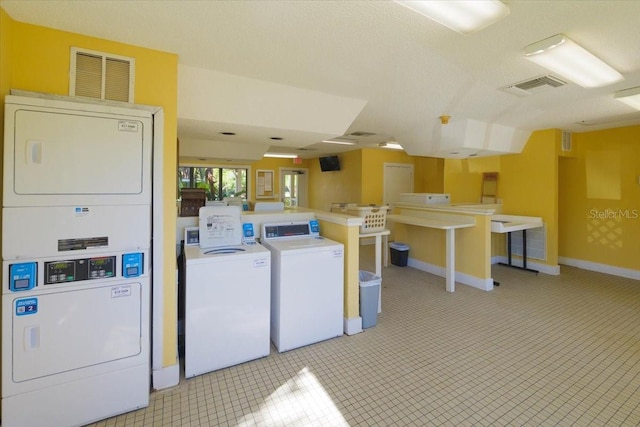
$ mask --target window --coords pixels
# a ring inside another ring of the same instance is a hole
[[[204,188],[207,199],[213,201],[218,200],[222,200],[226,197],[239,197],[248,199],[248,181],[249,171],[247,167],[238,167],[234,168],[224,167],[196,167],[180,166],[178,169],[178,198],[181,198],[180,192],[182,188]]]

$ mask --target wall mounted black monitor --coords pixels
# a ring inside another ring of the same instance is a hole
[[[328,171],[340,171],[340,165],[339,161],[338,156],[334,155],[332,156],[320,157],[319,160],[321,171],[325,172]]]

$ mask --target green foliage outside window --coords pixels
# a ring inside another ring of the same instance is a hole
[[[248,170],[244,168],[195,167],[178,167],[178,198],[180,198],[180,192],[182,188],[204,188],[206,193],[207,200],[222,200],[226,197],[238,197],[247,198],[248,178]]]

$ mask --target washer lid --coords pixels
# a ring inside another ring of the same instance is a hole
[[[199,209],[199,243],[201,249],[226,246],[239,245],[242,243],[242,239],[241,206],[206,206]]]

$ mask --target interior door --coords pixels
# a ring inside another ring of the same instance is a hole
[[[383,182],[384,189],[383,198],[383,203],[393,205],[398,201],[400,193],[409,193],[413,192],[414,186],[414,166],[410,164],[384,163]]]
[[[286,207],[307,207],[307,202],[308,184],[307,180],[308,174],[308,169],[298,169],[280,168],[280,192],[283,201]]]

